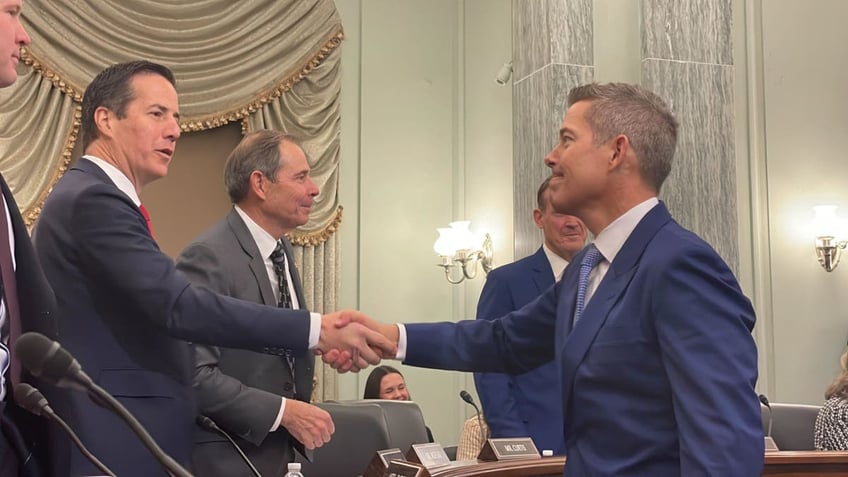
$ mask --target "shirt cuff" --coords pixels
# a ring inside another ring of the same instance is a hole
[[[403,324],[397,324],[399,332],[398,340],[397,351],[395,359],[401,362],[405,360],[407,349],[407,337],[405,327]]]
[[[271,428],[270,429],[270,433],[275,431],[279,428],[285,410],[286,404],[287,399],[285,397],[281,397],[281,404],[279,412]]]
[[[310,352],[318,347],[320,335],[322,320],[322,315],[319,313],[310,312],[310,318],[309,339],[308,344]]]

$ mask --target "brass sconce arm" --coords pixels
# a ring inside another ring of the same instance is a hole
[[[843,240],[839,241],[832,236],[820,236],[816,238],[816,252],[818,260],[824,269],[828,272],[833,271],[838,265],[841,255],[841,250],[846,248],[848,245],[848,241]]]
[[[490,235],[486,233],[484,242],[479,250],[475,250],[463,249],[457,250],[454,256],[440,255],[441,262],[437,266],[443,267],[447,281],[453,284],[458,284],[467,279],[474,279],[477,275],[477,266],[478,261],[487,275],[493,269],[493,248]],[[456,278],[452,278],[451,273],[454,268],[459,268],[463,272]]]

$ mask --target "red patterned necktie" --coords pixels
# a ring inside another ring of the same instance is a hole
[[[155,236],[153,230],[150,216],[147,210],[143,204],[139,204],[139,208],[142,214],[146,221],[147,227],[151,236],[151,237],[155,238]]]
[[[20,383],[21,369],[18,360],[14,358],[13,354],[14,345],[21,332],[20,315],[15,270],[13,266],[10,242],[10,230],[8,225],[7,208],[4,202],[0,202],[0,239],[0,272],[2,272],[2,281],[3,303],[5,303],[9,337],[10,363],[10,378],[14,386]]]

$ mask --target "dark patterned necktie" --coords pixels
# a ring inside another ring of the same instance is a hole
[[[275,248],[270,256],[277,279],[280,296],[278,303],[278,307],[292,309],[293,305],[291,294],[289,287],[286,270],[286,258],[282,242],[278,240]],[[295,362],[293,354],[288,348],[285,352],[285,356],[291,371],[294,385]],[[296,392],[296,386],[293,391]]]
[[[0,239],[0,272],[2,272],[2,286],[3,302],[6,307],[6,319],[3,333],[9,336],[8,342],[10,366],[10,372],[9,376],[13,385],[20,384],[21,370],[20,364],[13,354],[14,345],[21,332],[21,328],[16,276],[12,260],[12,252],[10,244],[10,231],[7,221],[7,208],[1,200],[0,203]]]
[[[282,241],[277,241],[277,244],[270,256],[278,281],[278,286],[280,294],[280,298],[277,305],[282,308],[292,308],[292,300],[289,288],[285,266],[286,257],[284,251]]]

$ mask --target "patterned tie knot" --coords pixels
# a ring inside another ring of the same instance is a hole
[[[578,283],[577,297],[575,311],[574,323],[576,324],[582,316],[585,304],[589,278],[590,273],[603,258],[603,256],[594,244],[590,244],[587,248],[586,252],[580,264]]]
[[[284,267],[285,256],[282,242],[277,240],[276,246],[272,252],[269,257],[274,265],[277,267]]]
[[[603,258],[603,256],[594,244],[591,244],[587,247],[587,251],[581,262],[581,273],[584,269],[588,269],[590,272]]]

